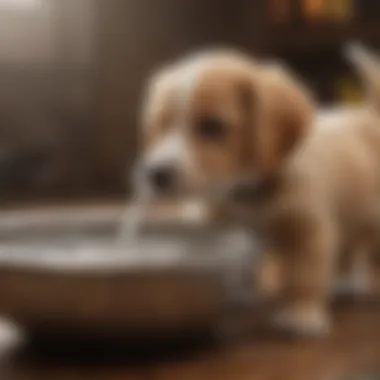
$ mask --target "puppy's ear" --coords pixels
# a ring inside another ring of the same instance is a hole
[[[362,81],[365,88],[367,99],[370,105],[374,107],[380,113],[380,58],[362,44],[357,42],[351,42],[345,46],[345,54],[346,58],[353,66],[358,73]]]
[[[283,66],[277,65],[263,67],[263,72],[258,79],[260,83],[258,90],[258,116],[255,139],[259,145],[256,149],[260,159],[260,165],[265,170],[276,170],[281,164],[294,150],[309,132],[312,126],[315,113],[315,106],[307,90]]]

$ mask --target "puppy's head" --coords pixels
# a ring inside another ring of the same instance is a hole
[[[144,149],[137,171],[139,184],[153,194],[160,195],[189,190],[201,191],[222,186],[229,186],[243,179],[252,179],[259,180],[279,168],[307,132],[310,125],[313,112],[313,106],[306,93],[294,79],[283,69],[277,66],[262,65],[239,53],[224,51],[214,51],[189,57],[165,68],[150,80],[143,110]]]

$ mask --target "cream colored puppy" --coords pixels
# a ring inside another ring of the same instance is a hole
[[[165,196],[187,192],[196,192],[218,202],[231,217],[252,229],[276,256],[281,268],[283,307],[276,318],[279,325],[299,334],[314,335],[325,333],[329,328],[328,302],[339,254],[345,252],[346,257],[366,256],[372,250],[372,237],[378,223],[377,209],[380,201],[380,125],[378,117],[368,109],[345,111],[340,113],[316,115],[314,103],[305,89],[288,71],[279,66],[261,63],[235,51],[209,51],[180,60],[166,67],[151,78],[143,111],[144,151],[139,162],[137,179],[140,189],[151,196]]]

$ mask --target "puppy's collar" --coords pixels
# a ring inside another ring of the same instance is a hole
[[[243,178],[237,181],[230,186],[225,195],[227,200],[232,202],[243,203],[251,203],[255,202],[262,201],[272,196],[277,186],[279,177],[273,174],[269,175],[265,175],[264,177],[249,177]]]

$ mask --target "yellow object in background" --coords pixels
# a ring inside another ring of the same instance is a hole
[[[337,91],[339,99],[338,100],[345,104],[351,105],[359,104],[363,102],[364,98],[364,92],[362,88],[349,77],[345,77],[337,80]]]
[[[355,13],[355,4],[354,0],[325,0],[326,8],[328,14],[328,18],[333,21],[338,22],[348,22],[354,17]]]
[[[302,10],[305,17],[309,22],[318,21],[324,21],[345,22],[350,21],[354,17],[355,13],[355,0],[300,0],[302,4]]]

